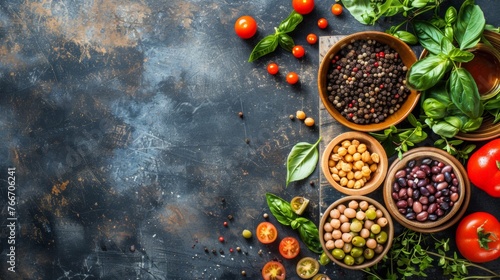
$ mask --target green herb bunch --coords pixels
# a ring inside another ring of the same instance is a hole
[[[369,275],[368,279],[375,280],[388,279],[392,280],[401,279],[410,279],[427,277],[430,269],[437,270],[436,266],[442,270],[442,274],[450,277],[450,279],[458,280],[473,279],[485,279],[500,278],[500,274],[464,259],[459,258],[456,252],[451,252],[450,247],[450,238],[439,239],[432,235],[415,232],[409,229],[406,229],[394,239],[391,249],[381,262],[372,267],[363,270]],[[482,275],[469,275],[473,272]]]

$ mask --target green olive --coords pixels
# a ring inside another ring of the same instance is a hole
[[[363,263],[365,260],[364,256],[360,256],[356,258],[355,259],[355,264],[359,265]]]
[[[326,253],[324,252],[323,252],[320,257],[319,259],[319,263],[322,265],[327,265],[330,261],[330,260]]]
[[[373,220],[377,218],[376,210],[372,208],[370,208],[366,210],[365,215],[366,213],[365,217],[370,220]]]
[[[252,237],[252,232],[250,230],[246,229],[242,231],[242,235],[243,237],[248,239]]]
[[[355,258],[356,258],[363,255],[363,249],[358,247],[353,247],[350,252],[350,255]]]
[[[350,231],[358,233],[359,232],[360,232],[363,227],[363,225],[359,220],[355,219],[351,222],[350,227]]]
[[[339,248],[334,248],[336,249],[332,250],[332,254],[335,259],[340,260],[344,259],[345,255],[346,256],[343,250]]]
[[[373,258],[375,254],[374,250],[369,248],[366,248],[363,253],[364,258],[369,260]]]
[[[352,244],[357,247],[361,247],[365,246],[366,242],[366,241],[363,237],[359,236],[354,236],[352,240]]]
[[[381,230],[381,226],[377,224],[373,224],[370,229],[371,232],[375,234],[379,234]]]
[[[347,265],[351,266],[354,265],[355,261],[355,260],[352,256],[348,255],[346,255],[344,259],[344,263]]]
[[[342,248],[345,253],[350,253],[350,251],[351,251],[353,247],[351,243],[344,243],[344,244],[343,248]]]
[[[376,235],[376,240],[378,244],[383,244],[387,242],[388,237],[386,232],[385,231],[381,231],[380,233]]]

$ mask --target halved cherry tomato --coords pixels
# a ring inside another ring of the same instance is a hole
[[[234,27],[236,33],[240,38],[244,39],[248,39],[254,36],[257,31],[257,24],[254,18],[250,16],[246,15],[242,16],[236,20]]]
[[[317,274],[319,270],[320,266],[319,262],[315,259],[311,257],[305,257],[301,259],[300,259],[296,267],[296,271],[300,278],[305,279],[307,279],[311,278]]]
[[[333,5],[332,4],[331,10],[332,14],[335,14],[333,15],[338,16],[342,14],[343,10],[343,8],[341,4],[337,3]]]
[[[316,274],[318,275],[314,276],[313,280],[332,280],[325,274]]]
[[[292,6],[294,10],[298,13],[303,15],[308,14],[314,9],[314,0],[292,0]]]
[[[300,250],[300,246],[298,240],[292,237],[286,237],[281,240],[281,241],[279,245],[279,251],[282,256],[287,259],[292,259],[296,257],[299,254]]]
[[[304,56],[305,54],[305,50],[302,46],[298,45],[295,45],[292,50],[292,53],[296,58],[300,58]]]
[[[290,205],[292,209],[296,214],[301,215],[307,207],[309,203],[309,201],[307,198],[300,196],[296,196],[291,200]]]
[[[261,222],[257,227],[256,234],[257,238],[260,242],[264,244],[268,244],[273,242],[277,239],[278,233],[276,228],[272,223],[268,222]]]
[[[328,23],[327,19],[323,18],[320,18],[318,21],[318,27],[322,29],[323,29],[327,28],[328,24]]]
[[[268,73],[272,75],[276,75],[279,71],[279,67],[276,63],[272,62],[267,65],[267,69]]]
[[[306,38],[307,42],[312,45],[316,43],[318,39],[317,35],[313,33],[309,34],[308,34]]]
[[[293,72],[289,72],[286,77],[287,82],[290,84],[295,84],[299,81],[299,77],[297,73]]]
[[[286,272],[284,266],[280,262],[274,261],[268,261],[264,266],[262,270],[262,275],[264,280],[284,280],[286,276]]]

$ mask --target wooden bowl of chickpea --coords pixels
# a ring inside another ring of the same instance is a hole
[[[326,210],[320,220],[319,229],[319,234],[320,242],[325,253],[331,260],[340,266],[349,269],[363,269],[372,266],[380,261],[387,253],[392,245],[394,234],[394,224],[389,213],[383,205],[371,198],[364,196],[345,196],[331,204]]]
[[[321,165],[322,171],[326,179],[334,188],[343,193],[349,195],[365,195],[374,191],[383,184],[388,168],[388,160],[387,155],[383,147],[375,138],[364,132],[351,131],[339,135],[329,142],[324,151],[322,156]]]

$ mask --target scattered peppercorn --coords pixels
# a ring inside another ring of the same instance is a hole
[[[266,220],[269,216],[267,213],[264,213],[263,216]]]
[[[132,252],[135,252],[135,245],[131,245],[129,249],[131,253]]]
[[[219,254],[224,255],[224,253],[223,249],[220,249],[219,252]]]
[[[314,181],[310,181],[309,185],[310,184],[312,186],[316,185],[315,184],[315,182]]]
[[[238,247],[236,247],[236,249],[239,253],[241,250],[241,249],[238,245]]]
[[[212,252],[215,256],[217,252],[215,249],[212,249]]]
[[[226,221],[224,221],[223,226],[226,227],[228,226],[228,222]]]
[[[230,248],[229,251],[231,253],[235,252],[234,251],[233,248]]]
[[[244,271],[241,271],[241,275],[244,276],[246,276],[246,271],[242,270]]]
[[[224,242],[224,240],[225,242],[224,237],[220,236],[219,238],[219,242]]]
[[[258,252],[259,255],[262,255],[263,253],[262,249],[261,248]]]
[[[294,120],[295,116],[292,114],[290,114],[289,117],[291,120]]]
[[[243,118],[244,115],[243,112],[239,112],[238,115],[240,118]]]
[[[248,138],[246,138],[245,141],[246,144],[249,144],[250,143],[250,139]]]
[[[205,247],[204,250],[207,254],[209,251],[207,247]]]
[[[229,215],[226,217],[230,220],[234,219],[233,218],[233,216],[231,215]]]

